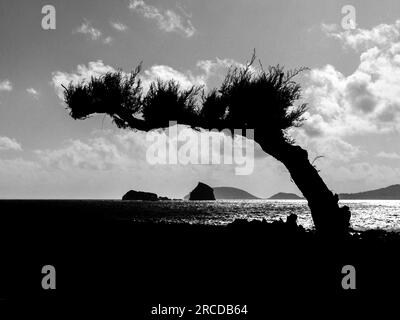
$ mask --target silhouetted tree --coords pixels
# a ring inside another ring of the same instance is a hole
[[[164,82],[159,80],[151,84],[149,89],[145,94],[140,78],[140,65],[127,76],[120,71],[112,72],[79,84],[69,84],[64,93],[66,103],[71,115],[74,119],[84,119],[93,114],[103,113],[109,115],[118,127],[144,131],[169,127],[169,121],[176,121],[180,124],[187,125],[193,128],[216,129],[254,129],[254,139],[262,148],[267,153],[284,164],[296,184],[308,202],[316,229],[325,234],[344,234],[348,230],[350,215],[348,207],[339,208],[338,197],[329,190],[316,169],[309,160],[307,151],[298,146],[288,134],[290,128],[301,126],[304,120],[304,114],[307,109],[307,104],[295,104],[301,97],[301,87],[293,79],[306,68],[296,69],[285,73],[282,66],[269,67],[266,72],[261,64],[259,69],[253,68],[255,54],[252,58],[244,67],[231,67],[219,89],[215,89],[207,93],[200,87],[193,86],[189,89],[184,89],[174,80]]]

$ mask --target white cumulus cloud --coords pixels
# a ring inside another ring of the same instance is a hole
[[[78,33],[86,35],[92,40],[100,40],[104,43],[107,44],[111,43],[112,39],[110,36],[106,37],[104,37],[102,32],[101,30],[94,27],[93,26],[91,22],[85,19],[83,23],[77,28],[73,32]]]
[[[155,20],[157,24],[160,29],[166,32],[179,32],[187,37],[191,37],[195,34],[196,30],[192,23],[190,19],[183,17],[172,10],[168,9],[166,10],[162,10],[155,7],[147,4],[142,0],[131,0],[129,7],[132,11],[138,12],[148,19]]]
[[[16,141],[15,139],[7,137],[0,137],[0,151],[8,150],[21,151],[22,149],[22,148],[21,144]]]
[[[39,97],[39,93],[36,89],[32,88],[28,88],[27,90],[26,88],[27,93],[28,93],[34,97],[34,98],[38,98]]]
[[[343,136],[350,134],[399,132],[400,128],[400,39],[399,35],[400,25],[400,20],[395,23],[378,25],[370,30],[359,29],[342,32],[329,31],[329,35],[341,40],[345,44],[360,52],[360,61],[354,72],[347,76],[331,65],[311,70],[307,84],[304,91],[304,96],[310,103],[311,108],[304,129],[311,137],[324,134]]]
[[[156,65],[151,67],[143,72],[143,79],[144,87],[147,88],[150,84],[158,79],[165,81],[172,80],[172,79],[180,83],[183,88],[189,88],[194,85],[199,86],[204,86],[206,90],[213,88],[221,84],[228,70],[232,66],[243,66],[243,65],[231,59],[223,59],[218,58],[211,60],[201,60],[196,63],[196,68],[192,70],[179,71],[169,66],[163,65]]]
[[[11,91],[13,88],[12,83],[8,80],[2,80],[4,81],[0,81],[0,91]]]
[[[376,156],[380,158],[396,160],[399,160],[400,158],[400,154],[399,154],[395,152],[386,152],[382,151],[380,152],[376,155]]]
[[[339,28],[336,24],[322,24],[321,27],[324,32],[330,37],[338,39],[342,41],[344,45],[350,47],[354,49],[362,49],[369,48],[375,46],[386,46],[386,45],[399,40],[400,32],[400,19],[393,24],[381,24],[369,29],[356,28],[338,32]]]
[[[118,31],[125,31],[129,28],[126,25],[118,21],[111,21],[110,23],[112,27]]]

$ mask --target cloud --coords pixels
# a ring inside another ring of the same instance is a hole
[[[92,40],[97,40],[101,38],[102,34],[102,32],[98,29],[94,28],[88,20],[85,20],[80,27],[77,28],[76,31],[78,33],[89,35]]]
[[[87,142],[83,142],[79,140],[72,140],[63,148],[52,150],[38,150],[36,153],[44,163],[48,166],[59,169],[66,169],[71,168],[89,170],[110,170],[117,166],[123,165],[124,160],[123,156],[119,151],[116,145],[115,145],[105,138],[99,137],[101,138],[92,138]]]
[[[39,92],[33,88],[30,88],[26,89],[27,92],[28,93],[33,96],[33,97],[37,99],[39,96]]]
[[[115,22],[111,21],[110,23],[112,27],[118,31],[125,31],[129,28],[126,25],[120,22],[116,21]]]
[[[142,133],[137,133],[120,130],[111,131],[96,131],[88,138],[70,140],[55,149],[43,149],[31,151],[25,151],[24,158],[4,159],[0,158],[0,197],[17,198],[102,198],[119,197],[140,180],[146,180],[146,175],[151,176],[154,168],[146,170],[145,153],[145,140]],[[0,149],[3,145],[9,148],[19,149],[18,144],[10,138],[0,138]],[[155,182],[157,173],[155,173],[153,178]],[[28,156],[31,160],[24,159]]]
[[[282,165],[270,157],[255,159],[255,169],[253,174],[248,176],[238,176],[234,174],[234,165],[152,165],[145,159],[150,142],[146,140],[146,133],[115,129],[94,131],[90,136],[66,141],[62,145],[55,148],[35,150],[33,154],[27,150],[23,155],[30,158],[0,159],[0,196],[12,198],[119,198],[129,189],[149,191],[172,197],[179,197],[184,195],[196,185],[197,181],[204,181],[212,186],[225,185],[235,186],[264,197],[282,190],[298,192],[294,184],[290,182],[289,175]],[[336,154],[338,149],[353,154],[352,147],[327,139],[324,147],[320,141],[321,146],[332,150],[326,150],[325,157],[315,163],[326,181],[339,192],[355,191],[392,184],[400,178],[400,169],[385,166],[353,161],[340,164],[330,156]],[[266,186],[265,181],[270,181]]]
[[[155,170],[157,167],[150,158],[154,156],[158,159],[166,160],[165,166],[171,169],[181,166],[186,166],[182,163],[187,160],[187,153],[183,154],[183,150],[191,150],[191,159],[198,163],[211,164],[211,158],[216,161],[215,165],[220,166],[230,161],[232,166],[241,168],[245,163],[249,163],[253,154],[250,149],[254,150],[252,140],[233,138],[220,132],[200,131],[195,131],[182,125],[174,125],[170,129],[148,132],[140,132],[117,130],[95,131],[89,139],[76,139],[67,141],[62,147],[55,149],[36,150],[35,153],[46,167],[63,170],[72,169],[95,171],[105,171],[119,169],[127,170],[134,169],[139,165]],[[174,161],[168,157],[170,148],[177,148],[179,155],[175,163],[171,163],[167,160]],[[205,154],[200,153],[200,142],[203,148],[209,143],[209,147]],[[233,154],[238,158],[226,159],[228,154]]]
[[[389,159],[397,160],[400,159],[400,154],[393,152],[386,152],[383,151],[379,152],[376,156],[380,158]]]
[[[171,197],[182,197],[194,188],[198,181],[204,181],[214,186],[226,184],[239,187],[263,196],[276,192],[276,183],[282,180],[282,173],[277,171],[277,162],[270,157],[266,159],[256,159],[255,164],[259,173],[248,176],[236,176],[234,170],[237,166],[233,165],[187,165],[179,164],[153,165],[146,159],[146,152],[152,143],[146,139],[146,133],[114,129],[93,131],[90,136],[66,141],[57,147],[32,151],[28,150],[23,153],[20,158],[10,159],[0,159],[0,197],[7,198],[120,198],[128,190],[132,189],[148,191]],[[289,179],[284,179],[285,187],[292,188]],[[266,180],[271,182],[268,186],[264,185]],[[196,132],[197,136],[203,134]],[[166,134],[160,131],[160,135]]]
[[[162,30],[166,32],[177,32],[181,33],[187,37],[191,37],[195,34],[196,30],[192,23],[190,19],[184,18],[172,10],[161,10],[153,6],[147,4],[142,0],[131,0],[130,2],[129,9],[136,12],[142,14],[145,18],[153,20],[157,22],[158,27]]]
[[[338,39],[342,41],[344,45],[357,50],[362,49],[370,48],[374,46],[385,46],[391,43],[399,40],[400,32],[400,20],[398,20],[393,24],[380,24],[369,30],[360,28],[346,30],[338,33],[338,26],[334,24],[322,24],[321,27],[324,33],[330,37]]]
[[[345,140],[341,137],[333,136],[321,136],[317,135],[313,136],[303,130],[296,130],[291,131],[291,136],[295,138],[296,142],[304,148],[309,151],[309,157],[311,160],[317,157],[324,157],[318,162],[325,161],[323,162],[330,161],[328,162],[335,161],[344,162],[346,163],[352,161],[366,152],[358,146],[353,145]]]
[[[4,81],[0,81],[0,91],[11,91],[13,88],[12,83],[8,80],[2,80]]]
[[[400,176],[400,168],[395,168],[390,166],[379,164],[374,164],[367,162],[356,162],[339,166],[329,163],[324,164],[322,163],[317,167],[321,170],[321,174],[334,185],[338,185],[342,186],[334,191],[339,192],[344,192],[365,190],[369,190],[374,188],[383,187],[398,183]]]
[[[367,150],[348,141],[363,141],[359,138],[366,135],[399,134],[400,127],[400,20],[392,24],[382,24],[370,29],[360,29],[340,31],[338,26],[323,24],[322,29],[328,36],[338,40],[343,44],[343,48],[353,50],[360,57],[359,62],[354,71],[346,75],[330,64],[312,69],[307,75],[303,92],[304,100],[309,103],[309,108],[304,126],[291,132],[297,142],[309,151],[309,157],[312,161],[318,155],[324,156],[315,163],[324,179],[338,191],[351,191],[393,184],[400,178],[400,168],[376,164],[376,160],[365,161]],[[375,154],[375,158],[399,160],[400,156],[397,152],[382,152]]]
[[[76,28],[74,32],[77,33],[83,34],[89,36],[91,40],[101,40],[103,43],[108,44],[112,41],[112,37],[104,37],[102,31],[92,26],[91,22],[85,19],[83,23],[77,28]]]
[[[15,151],[21,151],[22,149],[22,148],[21,144],[16,141],[15,139],[6,137],[0,137],[0,151],[12,150]]]
[[[144,71],[142,80],[145,88],[148,88],[150,84],[158,79],[167,81],[172,79],[180,83],[183,88],[189,88],[194,85],[197,86],[203,86],[207,89],[213,88],[221,84],[228,70],[232,66],[243,66],[243,65],[231,59],[223,59],[217,58],[213,60],[201,60],[196,63],[196,67],[194,71],[193,70],[179,71],[169,66],[163,65],[155,65]]]
[[[110,44],[112,42],[113,38],[110,36],[109,36],[105,38],[104,37],[103,42],[105,44]]]
[[[156,65],[151,67],[143,72],[143,84],[145,88],[149,87],[151,83],[157,80],[168,81],[173,79],[181,84],[183,88],[189,88],[194,85],[199,85],[203,84],[200,79],[193,76],[189,73],[181,72],[169,66],[163,65]]]
[[[329,65],[311,70],[308,76],[308,80],[304,90],[304,97],[310,104],[310,110],[303,130],[310,136],[333,135],[342,136],[358,134],[399,132],[400,128],[400,40],[399,36],[400,20],[390,25],[385,24],[379,25],[370,30],[360,29],[341,32],[330,31],[329,35],[338,39],[348,46],[360,52],[360,61],[355,71],[347,76],[340,72],[334,66]]]
[[[337,31],[339,27],[338,26],[337,24],[330,24],[322,23],[321,26],[321,30],[328,35],[331,35],[332,33]]]
[[[98,77],[107,73],[108,72],[113,72],[117,71],[112,67],[104,64],[102,60],[88,62],[88,66],[83,65],[78,65],[76,70],[71,73],[59,71],[52,72],[52,83],[56,91],[59,98],[63,101],[63,90],[62,85],[66,86],[70,83],[76,84],[83,81],[87,81],[91,79],[91,77]]]
[[[47,182],[46,175],[41,166],[34,161],[28,160],[27,160],[20,157],[12,159],[0,159],[0,198],[29,198],[34,191],[40,189],[44,181]],[[44,194],[42,198],[46,197]]]

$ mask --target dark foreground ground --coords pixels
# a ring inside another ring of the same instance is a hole
[[[397,234],[374,231],[354,235],[343,241],[328,241],[310,232],[282,223],[269,224],[237,222],[226,227],[152,224],[136,224],[115,212],[92,212],[90,208],[70,208],[65,204],[50,203],[46,205],[22,202],[0,202],[0,236],[1,254],[0,295],[2,305],[11,307],[16,312],[36,309],[57,319],[64,313],[78,314],[84,310],[92,315],[110,311],[114,316],[109,319],[119,319],[118,314],[124,311],[126,319],[179,319],[178,316],[151,316],[152,306],[186,306],[194,311],[184,315],[183,319],[279,319],[289,315],[316,317],[324,319],[336,315],[358,316],[370,312],[371,308],[383,310],[397,309],[398,303],[392,304],[400,297],[400,271],[399,252],[400,238]],[[195,315],[196,305],[247,305],[247,315]],[[43,290],[41,286],[42,277],[41,270],[44,265],[53,265],[56,269],[56,290]],[[350,264],[356,268],[356,290],[344,290],[342,286],[342,267]]]

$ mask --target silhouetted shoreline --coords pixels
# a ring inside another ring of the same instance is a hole
[[[107,305],[113,302],[138,314],[140,319],[146,319],[149,306],[168,301],[172,303],[230,303],[247,304],[254,314],[268,316],[276,307],[282,314],[291,313],[283,307],[290,295],[297,298],[290,303],[298,307],[311,300],[330,302],[345,296],[357,309],[357,301],[361,298],[390,295],[391,289],[400,287],[399,265],[397,254],[400,243],[400,233],[375,230],[353,233],[348,238],[332,239],[322,237],[314,231],[297,226],[293,215],[286,221],[268,222],[238,220],[225,226],[189,224],[145,223],[134,222],[119,214],[83,206],[76,208],[73,203],[65,203],[61,206],[56,202],[15,202],[1,202],[0,227],[0,241],[2,245],[3,262],[1,272],[1,297],[11,301],[51,301],[55,303],[73,298],[75,302],[87,303],[88,299]],[[57,269],[57,293],[43,291],[40,286],[41,266],[52,263]],[[342,288],[342,268],[346,265],[353,265],[357,271],[357,290],[347,291]]]

